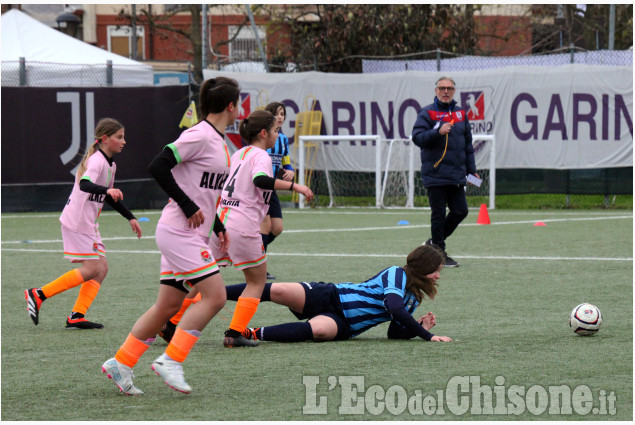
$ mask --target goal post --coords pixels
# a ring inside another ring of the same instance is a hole
[[[378,178],[382,179],[381,192],[376,205],[380,208],[412,208],[421,207],[421,202],[415,202],[415,193],[422,195],[425,191],[422,185],[420,174],[420,150],[410,139],[402,139],[382,140],[382,154],[377,154],[377,162]],[[482,203],[486,203],[489,209],[495,209],[496,175],[495,136],[475,134],[472,140],[477,171],[483,181],[480,188],[469,184],[465,187],[467,198],[471,208],[479,207]]]
[[[409,139],[382,139],[377,135],[363,135],[313,136],[305,135],[298,138],[297,154],[298,182],[311,187],[316,196],[310,205],[327,207],[346,206],[359,206],[381,208],[427,208],[428,205],[420,174],[420,149]],[[495,209],[496,175],[495,136],[475,134],[473,140],[477,171],[483,181],[480,188],[467,184],[466,193],[470,208],[475,208],[486,202],[489,209]],[[299,196],[299,208],[305,208],[307,204],[303,196]]]
[[[316,136],[306,135],[299,137],[298,148],[298,183],[305,185],[310,183],[318,158],[321,159],[320,168],[324,175],[328,191],[329,201],[328,207],[335,207],[335,195],[333,186],[331,182],[330,161],[324,147],[326,143],[332,142],[338,144],[341,142],[360,142],[360,146],[368,146],[364,144],[368,142],[374,142],[375,146],[380,146],[380,137],[377,135],[357,135],[325,136]],[[299,208],[305,208],[305,201],[303,196],[300,195],[298,204]],[[381,182],[375,179],[375,193],[379,194]],[[375,150],[375,164],[377,164],[377,157],[382,152]],[[377,174],[377,168],[374,173]]]

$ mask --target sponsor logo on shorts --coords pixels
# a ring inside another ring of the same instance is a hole
[[[98,251],[98,244],[99,243],[95,242],[93,244],[93,250],[96,254]]]
[[[207,263],[211,262],[212,260],[211,254],[209,252],[206,248],[201,248],[200,251],[202,260]]]

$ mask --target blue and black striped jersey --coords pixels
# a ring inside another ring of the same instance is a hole
[[[393,320],[384,304],[386,294],[393,293],[403,298],[406,309],[411,315],[419,304],[412,292],[406,290],[406,272],[400,267],[392,266],[382,271],[375,276],[362,283],[340,283],[335,285],[337,289],[341,303],[343,312],[350,325],[352,337],[356,336],[365,331],[381,323]]]
[[[267,152],[270,156],[272,161],[273,169],[273,174],[274,178],[277,177],[278,170],[282,167],[286,169],[294,170],[293,169],[290,164],[289,153],[289,146],[288,137],[281,132],[280,132],[275,144],[273,148],[267,149]]]

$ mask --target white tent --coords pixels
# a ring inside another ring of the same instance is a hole
[[[91,45],[62,33],[32,18],[20,11],[12,9],[1,16],[1,86],[72,87],[93,86],[152,86],[154,81],[152,67]],[[20,58],[25,58],[22,72]],[[112,68],[107,67],[108,60],[112,62]]]

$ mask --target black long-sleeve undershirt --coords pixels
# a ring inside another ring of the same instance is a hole
[[[277,179],[272,177],[267,176],[263,174],[259,175],[253,179],[253,182],[256,187],[266,190],[275,190],[275,183]]]
[[[162,152],[153,159],[148,168],[150,173],[164,191],[177,203],[184,213],[187,218],[192,217],[200,208],[181,188],[177,183],[171,171],[178,163],[171,148],[164,148]],[[222,232],[225,232],[225,228],[222,222],[216,213],[213,230],[216,235]]]
[[[418,322],[414,318],[405,308],[403,298],[396,294],[387,294],[384,303],[386,308],[391,315],[393,319],[390,323],[388,331],[388,339],[409,339],[418,336],[429,342],[434,335],[428,331]]]
[[[179,187],[171,171],[178,163],[171,148],[166,148],[158,155],[153,159],[148,168],[148,170],[160,186],[179,206],[183,211],[186,217],[189,218],[193,215],[200,209],[196,203],[190,199],[186,193]]]
[[[132,213],[125,205],[122,200],[115,202],[111,196],[107,194],[108,187],[99,185],[96,184],[87,179],[81,179],[79,185],[81,191],[94,194],[106,194],[105,202],[109,204],[113,209],[119,213],[128,220],[137,219]]]

